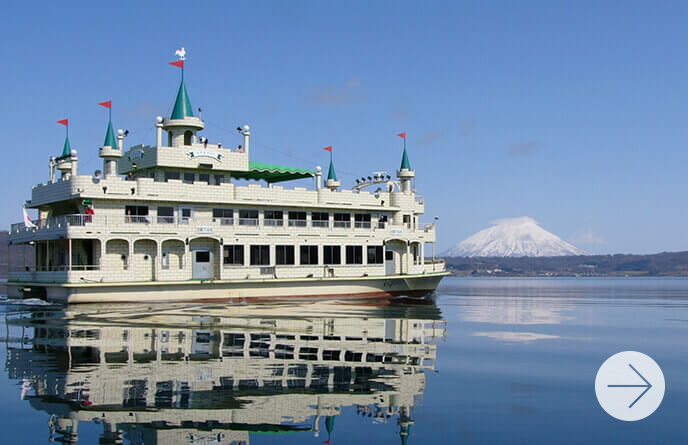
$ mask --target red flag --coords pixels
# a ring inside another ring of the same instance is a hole
[[[332,146],[327,146],[329,147],[326,147],[323,149],[329,152],[332,153]]]
[[[68,126],[68,120],[67,118],[62,120],[57,121],[57,123],[61,124],[65,126]]]
[[[112,102],[113,101],[110,100],[106,101],[98,103],[98,105],[100,105],[109,109],[113,108],[112,107]]]
[[[183,69],[184,67],[184,60],[177,60],[179,61],[169,62],[169,64]]]
[[[403,133],[399,133],[398,136],[404,139],[406,139],[406,132],[401,132]]]

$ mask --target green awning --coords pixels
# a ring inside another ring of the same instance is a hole
[[[249,170],[244,172],[232,172],[231,176],[235,178],[245,179],[264,180],[269,183],[274,183],[311,177],[315,177],[315,171],[311,170],[276,165],[250,161],[249,164]]]

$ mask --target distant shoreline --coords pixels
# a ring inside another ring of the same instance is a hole
[[[516,258],[502,257],[445,257],[448,269],[454,276],[507,277],[688,277],[688,252],[664,252],[650,255],[628,255],[624,254],[606,255],[592,255],[549,257],[520,257]]]

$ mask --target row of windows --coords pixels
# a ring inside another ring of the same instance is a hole
[[[182,173],[178,171],[164,171],[164,181],[167,182],[170,180],[181,180],[185,183],[192,184],[195,182],[205,182],[212,185],[220,185],[226,182],[225,174],[216,174],[202,173],[186,172]]]
[[[364,264],[363,251],[363,246],[357,245],[345,246],[343,257],[342,252],[342,246],[336,245],[328,245],[322,246],[322,254],[318,245],[303,245],[299,246],[289,245],[276,245],[274,252],[275,265],[296,265],[296,252],[300,253],[298,259],[300,265],[318,265],[320,255],[322,255],[322,264],[329,265],[339,265],[343,263],[351,265]],[[271,266],[271,250],[269,245],[249,245],[249,265]],[[245,245],[223,245],[223,265],[245,265]],[[366,246],[367,264],[384,264],[383,246]]]
[[[263,210],[263,226],[283,226],[285,221],[285,212],[287,217],[287,224],[291,227],[307,227],[307,212],[301,211]],[[126,205],[125,214],[129,222],[149,222],[149,206]],[[238,224],[248,226],[259,226],[259,211],[255,209],[238,209]],[[234,209],[228,208],[213,208],[212,213],[213,221],[226,225],[234,225]],[[175,222],[175,208],[171,206],[157,206],[157,223],[162,224]],[[311,213],[311,227],[329,227],[329,212],[315,212]],[[351,213],[333,213],[334,228],[351,228]],[[370,228],[372,217],[369,213],[355,213],[353,219],[355,228]],[[193,217],[193,210],[189,208],[180,208],[179,213],[180,223],[188,223]],[[388,215],[379,215],[378,222],[378,228],[384,228],[388,220]]]

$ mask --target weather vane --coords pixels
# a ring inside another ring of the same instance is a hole
[[[175,55],[177,55],[178,56],[180,60],[185,60],[186,52],[184,47],[183,47],[180,49],[175,51]]]

